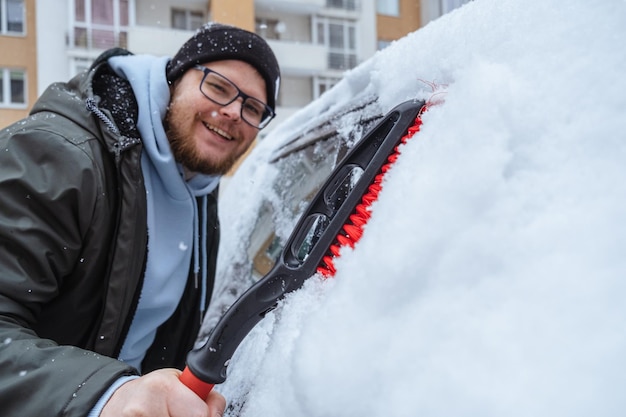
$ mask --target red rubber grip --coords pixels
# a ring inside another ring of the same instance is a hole
[[[214,384],[204,382],[195,376],[187,366],[183,371],[179,378],[181,382],[189,388],[201,398],[205,401],[207,399],[209,394],[213,388]]]

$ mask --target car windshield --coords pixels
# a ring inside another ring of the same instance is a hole
[[[285,243],[301,214],[335,167],[352,147],[382,115],[377,111],[369,117],[362,118],[363,105],[332,114],[330,119],[291,141],[279,150],[272,162],[280,173],[272,187],[278,199],[264,201],[257,216],[257,221],[249,240],[248,255],[252,268],[250,277],[253,282],[264,276],[273,266]],[[350,124],[351,129],[347,131],[337,128]],[[369,101],[364,106],[375,106],[375,101]],[[354,123],[347,122],[357,116],[358,120]]]
[[[271,270],[302,213],[332,172],[336,165],[363,136],[383,115],[376,97],[366,96],[352,102],[348,107],[321,111],[317,123],[302,129],[274,152],[269,163],[278,174],[274,176],[268,194],[263,193],[262,201],[254,203],[253,213],[243,212],[246,232],[234,245],[245,245],[245,250],[238,251],[238,256],[222,263],[218,274],[219,280],[200,335],[201,340],[235,299]],[[253,224],[248,226],[250,218]],[[223,241],[229,237],[225,234]]]

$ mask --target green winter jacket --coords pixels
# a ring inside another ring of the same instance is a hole
[[[106,63],[107,55],[96,61],[91,70],[67,82],[52,84],[38,100],[28,118],[0,131],[0,415],[25,417],[58,416],[84,417],[112,382],[121,376],[136,374],[136,369],[116,360],[137,305],[146,261],[147,235],[145,191],[140,162],[142,148],[140,139],[118,122],[137,111],[134,97],[127,95],[123,98],[135,104],[127,115],[113,114],[105,108],[98,107],[99,97],[113,93],[106,83],[114,75]],[[173,316],[158,330],[156,338],[143,363],[144,372],[163,367],[183,367],[186,353],[193,345],[200,325],[200,291],[189,278],[183,299]],[[213,286],[219,231],[215,195],[209,195],[208,228],[209,291]]]

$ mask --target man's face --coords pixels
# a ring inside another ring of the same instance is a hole
[[[199,88],[204,72],[191,68],[173,85],[172,96],[166,117],[167,134],[175,159],[189,170],[212,175],[220,175],[226,173],[250,146],[258,133],[258,129],[245,122],[241,117],[242,97],[224,107],[211,101],[204,96]],[[242,61],[234,60],[224,60],[209,63],[205,66],[229,79],[246,94],[267,103],[265,83],[260,74],[250,65]]]

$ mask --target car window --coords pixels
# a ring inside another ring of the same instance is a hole
[[[264,201],[257,217],[257,221],[250,238],[248,253],[251,267],[251,280],[256,281],[265,275],[273,266],[293,228],[302,213],[332,172],[335,167],[347,153],[351,147],[361,139],[371,126],[382,117],[375,98],[359,105],[333,112],[324,121],[308,131],[297,136],[277,150],[272,161],[281,174],[272,186],[279,199],[271,201]]]

